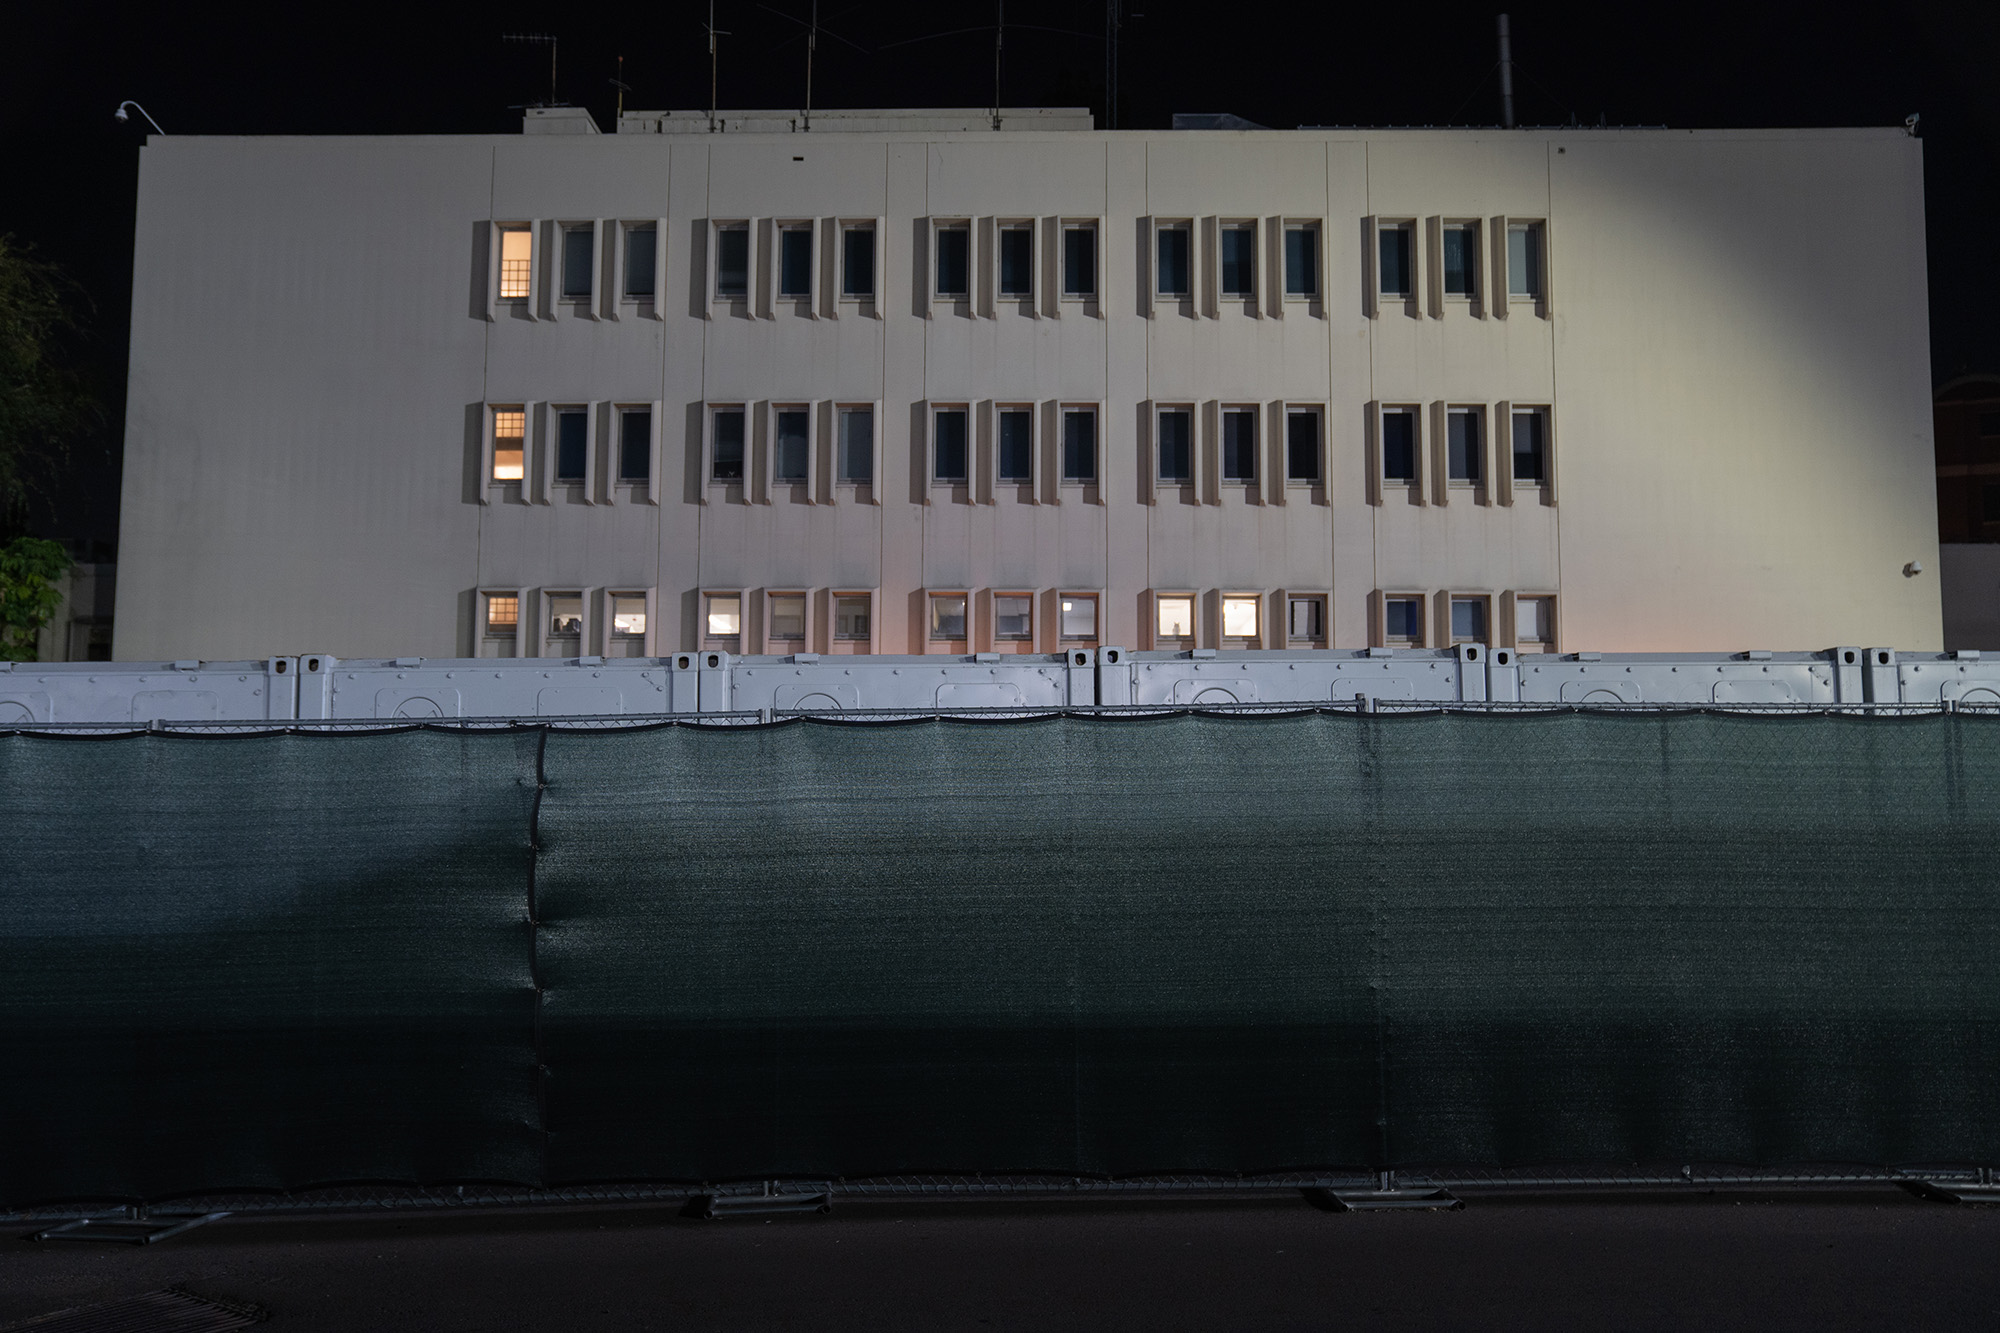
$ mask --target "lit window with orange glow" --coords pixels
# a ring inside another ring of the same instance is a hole
[[[530,279],[532,255],[532,237],[530,231],[524,228],[503,229],[500,235],[501,248],[499,297],[503,300],[528,300],[530,293]]]
[[[486,594],[485,634],[492,636],[513,638],[518,625],[519,600],[516,594]]]
[[[1172,646],[1192,639],[1194,635],[1194,614],[1195,600],[1192,595],[1178,594],[1156,596],[1156,643]]]
[[[1222,636],[1226,640],[1256,641],[1260,636],[1260,624],[1261,598],[1254,596],[1225,596],[1222,600]]]
[[[524,477],[526,416],[523,408],[495,408],[493,415],[493,431],[494,439],[492,473],[491,481],[521,481]]]

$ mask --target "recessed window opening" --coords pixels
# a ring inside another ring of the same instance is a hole
[[[1325,600],[1321,596],[1288,597],[1288,619],[1287,636],[1289,642],[1298,643],[1325,642]]]
[[[745,413],[740,408],[716,410],[713,415],[713,450],[711,470],[712,480],[719,482],[742,482],[745,475]]]
[[[1412,283],[1412,225],[1407,223],[1381,225],[1378,233],[1379,259],[1378,276],[1379,290],[1382,296],[1406,297],[1410,294]]]
[[[844,483],[872,484],[873,448],[872,407],[840,408],[837,418],[839,459],[839,480]]]
[[[740,594],[736,593],[711,594],[706,597],[705,620],[706,637],[711,641],[720,640],[735,641],[740,636],[742,625],[742,604]]]
[[[1253,640],[1259,638],[1262,599],[1255,596],[1225,596],[1222,600],[1222,635],[1224,639]]]
[[[1457,223],[1444,225],[1442,237],[1443,280],[1445,293],[1449,296],[1470,298],[1476,292],[1478,268],[1478,230],[1476,225]]]
[[[1454,643],[1485,643],[1487,638],[1486,603],[1484,598],[1452,598],[1450,606],[1451,632]]]
[[[523,479],[525,468],[525,440],[526,414],[524,408],[495,408],[493,416],[494,449],[493,454],[492,481],[519,481]]]
[[[592,276],[594,241],[593,230],[586,226],[564,228],[562,232],[562,298],[569,300],[588,300],[592,292]]]
[[[1316,297],[1319,293],[1319,247],[1318,242],[1319,228],[1315,225],[1303,225],[1285,228],[1285,280],[1287,297]]]
[[[1194,637],[1194,615],[1195,599],[1189,595],[1165,595],[1156,598],[1156,640],[1186,640]]]
[[[1220,291],[1226,297],[1251,297],[1255,291],[1256,273],[1254,224],[1230,224],[1220,230]]]
[[[1248,409],[1233,409],[1222,412],[1222,475],[1224,480],[1250,482],[1256,480],[1257,429],[1257,413]]]
[[[1422,600],[1416,597],[1391,597],[1384,600],[1384,639],[1391,645],[1421,646],[1424,640],[1423,627]]]
[[[779,230],[779,281],[778,294],[784,298],[809,298],[811,294],[812,250],[812,232],[808,226],[787,226]]]
[[[625,638],[643,638],[647,631],[646,599],[644,593],[614,593],[611,597],[611,619],[613,636]]]
[[[1541,223],[1509,224],[1508,231],[1508,285],[1510,298],[1539,299],[1543,291],[1542,267],[1543,261],[1543,229]]]
[[[1447,415],[1447,475],[1450,480],[1477,483],[1481,478],[1481,460],[1482,452],[1479,414],[1473,410],[1451,409]]]
[[[1027,225],[1010,225],[1000,229],[998,236],[999,246],[999,288],[1001,296],[1025,298],[1033,293],[1033,232]]]
[[[937,410],[933,417],[934,479],[939,482],[963,483],[967,478],[967,412],[963,407]]]
[[[1416,414],[1413,409],[1385,409],[1381,418],[1383,479],[1393,481],[1414,481],[1416,477]]]
[[[716,294],[720,299],[747,297],[749,278],[749,230],[746,224],[718,227],[715,238],[717,247],[716,274]]]
[[[525,300],[530,296],[532,256],[532,233],[526,228],[503,229],[500,235],[501,248],[499,297],[503,300]]]
[[[551,638],[577,638],[582,634],[583,600],[579,593],[554,593],[547,596],[549,619],[549,634]]]
[[[930,598],[930,624],[929,637],[934,641],[958,640],[966,638],[966,624],[967,596],[961,593],[933,594]]]
[[[1516,410],[1512,415],[1512,475],[1514,480],[1539,483],[1546,479],[1547,463],[1547,418],[1544,410]]]
[[[1063,480],[1073,482],[1092,482],[1096,480],[1096,417],[1093,410],[1070,410],[1063,413]]]
[[[1095,595],[1062,594],[1059,599],[1060,635],[1065,642],[1096,640],[1098,601]]]
[[[625,235],[624,296],[629,299],[652,299],[656,292],[656,278],[657,230],[654,225],[629,228]]]
[[[650,482],[651,442],[651,409],[627,409],[620,412],[619,477],[622,482]]]
[[[1093,223],[1066,227],[1063,232],[1063,295],[1070,297],[1080,298],[1096,296],[1096,229]]]
[[[510,594],[487,594],[485,598],[485,618],[484,631],[487,635],[511,638],[515,635],[519,621],[519,595]]]
[[[801,641],[806,637],[806,599],[804,593],[771,594],[768,600],[769,626],[769,638],[788,642]]]
[[[1550,597],[1516,597],[1516,644],[1523,649],[1550,644],[1554,638],[1554,599]]]
[[[1158,420],[1158,475],[1160,481],[1168,483],[1186,483],[1192,478],[1192,411],[1186,407],[1161,410]]]
[[[775,478],[782,483],[805,483],[808,479],[809,455],[809,414],[806,409],[780,409],[775,414]]]
[[[834,639],[845,641],[865,641],[870,638],[871,630],[870,598],[863,595],[843,595],[834,597]]]
[[[1288,481],[1317,482],[1322,479],[1320,436],[1320,415],[1316,412],[1291,412],[1286,417],[1286,448]]]
[[[1029,593],[1015,594],[996,594],[993,599],[994,611],[994,636],[996,640],[1020,642],[1032,639],[1032,597]]]
[[[939,226],[936,233],[935,293],[940,297],[965,297],[969,290],[969,228],[963,225]]]
[[[1184,296],[1190,291],[1189,270],[1190,233],[1187,224],[1162,225],[1157,231],[1157,292],[1163,296]]]
[[[871,225],[846,227],[842,233],[842,296],[850,298],[873,298],[875,278],[875,228]]]
[[[1981,486],[1981,511],[1983,524],[1993,524],[2000,523],[2000,484],[1986,483]]]
[[[555,480],[559,482],[581,482],[585,479],[588,435],[588,418],[584,409],[561,409],[556,413],[557,427],[557,450]]]
[[[998,414],[997,469],[998,479],[1003,482],[1024,483],[1031,481],[1033,474],[1032,440],[1032,411],[1025,409],[1003,409]]]

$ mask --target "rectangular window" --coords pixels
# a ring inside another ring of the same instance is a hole
[[[768,600],[769,627],[768,638],[785,641],[802,641],[806,635],[806,599],[803,593],[771,594]]]
[[[969,256],[970,230],[963,224],[937,227],[935,234],[935,295],[944,298],[963,298],[969,293]]]
[[[1097,636],[1097,619],[1098,601],[1095,595],[1064,594],[1059,598],[1060,632],[1063,641],[1094,641]]]
[[[1410,482],[1416,479],[1417,451],[1416,447],[1417,425],[1416,413],[1412,408],[1384,409],[1380,421],[1383,475],[1385,480]]]
[[[656,293],[656,280],[657,228],[652,225],[628,228],[625,234],[624,296],[629,299],[653,299]]]
[[[554,479],[559,482],[577,483],[585,479],[588,427],[586,411],[581,409],[563,409],[556,412],[557,432],[556,467]]]
[[[1318,596],[1288,597],[1288,617],[1287,634],[1288,642],[1304,644],[1323,643],[1325,639],[1325,598]]]
[[[1452,598],[1450,607],[1452,639],[1454,643],[1485,643],[1487,638],[1487,607],[1485,598]]]
[[[875,282],[875,228],[871,226],[849,226],[842,231],[842,296],[850,298],[873,298]]]
[[[1027,594],[996,594],[993,599],[994,611],[994,636],[997,641],[1027,641],[1032,639],[1032,596]]]
[[[1315,225],[1287,227],[1285,231],[1285,272],[1286,292],[1287,296],[1312,297],[1319,295],[1318,253],[1319,228]]]
[[[494,408],[493,417],[494,442],[492,476],[492,481],[520,481],[524,478],[526,413],[523,408]]]
[[[779,230],[779,276],[778,295],[784,298],[811,298],[812,230],[805,226],[787,226]]]
[[[999,481],[1020,483],[1031,482],[1033,475],[1033,449],[1032,412],[1026,409],[1005,409],[998,412],[997,471]]]
[[[717,482],[742,482],[745,476],[745,412],[739,408],[715,410],[712,421],[712,456],[711,479]]]
[[[841,408],[838,417],[839,480],[844,483],[873,484],[873,438],[872,409],[867,407]]]
[[[744,298],[748,295],[749,273],[749,230],[747,225],[735,224],[717,228],[715,235],[717,248],[716,269],[716,296],[721,299]]]
[[[1157,294],[1164,296],[1184,296],[1190,291],[1190,230],[1186,223],[1159,226],[1156,235],[1157,263]]]
[[[1186,407],[1161,410],[1158,420],[1158,478],[1162,483],[1186,483],[1192,478],[1192,411]]]
[[[1991,524],[2000,523],[2000,484],[1986,483],[1981,487],[1981,511],[1983,524]]]
[[[1547,478],[1547,417],[1544,409],[1515,410],[1512,415],[1512,477],[1517,481],[1540,483]]]
[[[1094,482],[1096,478],[1096,416],[1093,410],[1070,410],[1063,413],[1063,480],[1073,482]]]
[[[1382,296],[1406,297],[1410,294],[1412,282],[1413,226],[1408,223],[1382,224],[1378,234],[1379,252],[1378,290]]]
[[[1320,415],[1316,412],[1292,412],[1286,416],[1286,431],[1287,479],[1298,482],[1318,482],[1322,480],[1320,425]]]
[[[1390,596],[1384,600],[1384,634],[1387,644],[1394,646],[1420,646],[1424,643],[1423,624],[1423,598],[1411,596]]]
[[[1002,296],[1025,298],[1031,296],[1033,288],[1033,231],[1028,225],[1014,225],[1001,228],[998,234],[999,248],[999,289]]]
[[[1443,288],[1448,296],[1470,297],[1476,293],[1478,268],[1478,230],[1475,224],[1445,224],[1442,235]]]
[[[1543,230],[1541,223],[1509,224],[1508,231],[1508,285],[1510,298],[1538,299],[1542,296]]]
[[[1227,481],[1255,481],[1257,474],[1257,414],[1254,410],[1236,409],[1224,411],[1221,418],[1222,432],[1222,478]]]
[[[1255,596],[1225,596],[1222,600],[1222,634],[1224,639],[1255,640],[1259,638],[1261,606],[1262,599]]]
[[[834,598],[834,623],[833,638],[844,641],[865,641],[870,638],[871,630],[870,598],[864,595],[839,595]]]
[[[619,480],[629,482],[650,482],[651,442],[651,413],[649,409],[631,409],[620,412],[619,469]]]
[[[611,597],[611,628],[614,636],[624,638],[643,638],[647,631],[646,597],[640,593],[614,593]]]
[[[1156,599],[1156,641],[1193,639],[1195,598],[1190,595],[1160,595]]]
[[[785,409],[775,412],[775,479],[782,483],[805,483],[808,479],[809,455],[809,412],[803,409]]]
[[[934,481],[964,483],[967,478],[967,412],[963,407],[937,410],[933,417]]]
[[[1515,604],[1517,645],[1522,649],[1540,648],[1545,650],[1554,641],[1554,598],[1545,596],[1535,597],[1517,597]]]
[[[709,594],[705,600],[705,636],[711,640],[736,640],[740,636],[742,624],[741,607],[741,597],[739,593]]]
[[[966,619],[967,597],[961,593],[948,594],[933,594],[930,598],[930,624],[929,637],[934,641],[957,640],[966,638]]]
[[[1478,482],[1481,478],[1481,459],[1483,452],[1481,441],[1479,413],[1472,410],[1451,409],[1447,415],[1447,477],[1453,481]]]
[[[508,228],[500,233],[501,248],[499,297],[503,300],[524,301],[529,298],[531,283],[532,235],[527,228]]]
[[[1219,261],[1221,294],[1230,297],[1251,297],[1255,291],[1256,274],[1254,225],[1237,225],[1224,226],[1219,233],[1220,249]]]
[[[1096,228],[1094,224],[1065,227],[1063,234],[1063,295],[1070,297],[1092,297],[1096,295]]]
[[[583,600],[581,594],[569,593],[553,593],[546,596],[549,618],[548,634],[552,638],[579,638],[582,632]]]
[[[518,627],[519,609],[519,598],[515,593],[502,594],[487,594],[485,598],[485,616],[484,633],[489,636],[513,638]]]
[[[588,226],[564,228],[562,232],[562,298],[573,300],[588,300],[592,293],[592,265],[594,242],[593,230]]]

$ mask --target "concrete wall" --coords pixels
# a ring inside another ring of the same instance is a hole
[[[1025,590],[1040,596],[1036,649],[1053,650],[1055,593],[1103,594],[1101,641],[1149,648],[1152,590],[1263,592],[1274,646],[1279,589],[1331,594],[1331,647],[1371,642],[1371,593],[1556,593],[1562,649],[1715,651],[1851,643],[1940,647],[1938,583],[1901,575],[1906,561],[1936,562],[1919,143],[1897,131],[1510,131],[827,133],[786,134],[151,140],[142,160],[116,650],[120,658],[473,655],[481,589],[648,590],[657,596],[650,651],[701,647],[701,592],[744,589],[752,614],[742,651],[759,651],[758,590],[838,590],[875,590],[876,652],[989,648],[927,642],[924,589]],[[1554,484],[1540,491],[1371,485],[1370,404],[1549,404],[1556,437]],[[1034,494],[928,484],[925,402],[1102,403],[1100,485]],[[885,218],[882,309],[707,299],[710,219]],[[1104,219],[1097,308],[926,301],[931,217]],[[729,487],[703,481],[704,403],[876,403],[882,455],[872,496],[841,488]],[[487,406],[498,403],[661,404],[658,488],[487,485],[480,470]],[[1324,406],[1328,468],[1322,487],[1149,486],[1149,402]],[[1547,223],[1546,301],[1373,301],[1368,218],[1511,218]],[[1149,301],[1148,218],[1315,220],[1325,231],[1322,297],[1312,302]],[[658,220],[667,228],[656,305],[489,302],[491,224],[514,222],[564,222]]]

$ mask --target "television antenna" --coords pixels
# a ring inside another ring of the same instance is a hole
[[[715,0],[708,0],[708,20],[705,26],[711,67],[711,95],[709,101],[709,129],[711,133],[717,131],[718,81],[718,36],[734,35],[715,28]]]
[[[871,54],[867,49],[836,32],[822,27],[819,18],[819,0],[811,0],[810,20],[802,20],[793,15],[761,3],[757,6],[804,29],[807,50],[805,92],[802,129],[809,132],[811,125],[813,69],[818,37],[822,32],[864,54]],[[850,6],[840,12],[844,14],[859,6]]]
[[[543,105],[553,106],[560,105],[557,95],[557,52],[558,40],[556,36],[548,34],[502,34],[502,41],[532,44],[547,44],[550,55],[550,78],[549,101]]]
[[[622,119],[623,98],[626,92],[630,91],[630,87],[622,79],[623,55],[618,55],[617,60],[617,76],[608,81],[617,91],[617,101],[616,118]]]
[[[993,129],[999,129],[1001,117],[1004,34],[1007,29],[1004,16],[1004,0],[996,0],[996,22],[991,25],[981,25],[933,33],[881,45],[884,50],[952,37],[991,32],[994,38],[994,90],[991,110]],[[1034,24],[1014,24],[1015,31],[1041,32],[1099,41],[1098,34]]]

